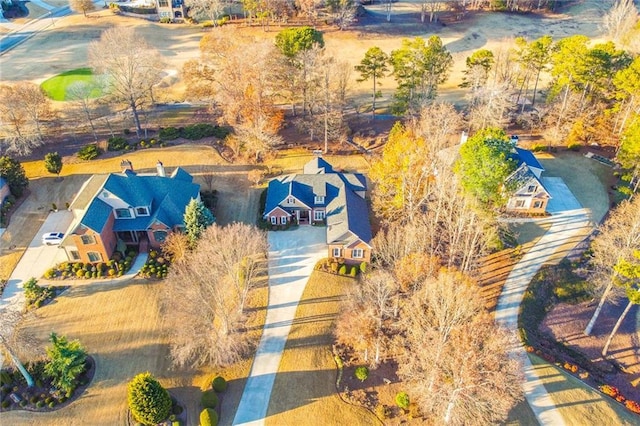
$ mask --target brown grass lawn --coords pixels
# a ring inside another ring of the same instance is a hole
[[[315,271],[310,278],[300,302],[275,381],[266,420],[266,425],[298,425],[313,424],[376,425],[381,423],[368,410],[345,403],[336,394],[336,383],[337,371],[331,350],[334,322],[340,308],[340,303],[349,287],[358,284],[353,279],[331,275],[321,272]]]
[[[536,369],[538,376],[542,378],[545,386],[557,408],[563,417],[567,425],[639,425],[639,417],[629,412],[623,407],[611,399],[604,396],[583,384],[580,380],[564,372],[534,355],[529,354],[532,363]]]
[[[51,413],[34,413],[15,411],[2,414],[2,424],[39,425],[106,425],[127,424],[126,383],[137,373],[147,371],[153,373],[161,382],[188,410],[188,425],[198,425],[200,389],[209,388],[212,378],[219,374],[229,380],[229,387],[222,399],[223,421],[234,414],[251,362],[246,361],[225,369],[204,368],[197,371],[176,371],[172,369],[168,356],[169,323],[160,312],[159,305],[164,286],[163,282],[137,279],[126,283],[112,283],[105,281],[74,283],[69,290],[52,304],[38,309],[36,317],[23,323],[22,327],[35,334],[44,344],[52,331],[80,341],[97,362],[96,374],[86,393],[69,406]],[[259,339],[265,316],[264,309],[255,309],[247,322],[248,326],[256,328],[254,339]],[[266,286],[253,292],[249,306],[265,307],[267,298]]]

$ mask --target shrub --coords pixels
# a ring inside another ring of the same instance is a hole
[[[368,378],[369,370],[366,366],[361,366],[356,368],[355,373],[355,377],[362,382],[363,382]]]
[[[362,262],[359,267],[360,268],[360,272],[364,274],[365,272],[366,274],[367,266],[368,266],[366,262]]]
[[[220,139],[224,139],[230,132],[227,128],[216,126],[206,123],[200,123],[187,126],[182,130],[182,136],[187,139],[194,140],[201,139],[207,137],[216,137]]]
[[[42,401],[38,401],[36,404],[36,408],[42,408],[44,406],[44,402]]]
[[[149,372],[137,374],[128,385],[128,404],[134,418],[141,423],[149,425],[154,425],[163,421],[168,418],[172,406],[171,399],[168,393]]]
[[[200,426],[217,426],[218,422],[218,416],[216,411],[212,409],[206,408],[200,413]]]
[[[89,144],[80,149],[80,150],[77,154],[78,158],[82,159],[83,160],[90,160],[94,159],[99,156],[102,152],[102,150],[95,144]]]
[[[347,268],[345,264],[341,265],[338,271],[339,275],[345,275],[347,271]]]
[[[2,408],[8,408],[10,406],[11,402],[9,400],[6,400],[2,401],[2,405],[1,403]]]
[[[172,19],[169,17],[162,17],[159,22],[165,24],[172,23]]]
[[[350,269],[350,273],[349,273],[351,277],[356,277],[357,273],[357,268],[354,266],[353,265]]]
[[[50,408],[54,408],[56,404],[56,402],[54,401],[52,401],[48,403],[48,407]]]
[[[608,385],[600,385],[599,388],[601,392],[613,398],[617,397],[619,394],[619,390],[615,387]]]
[[[638,402],[631,400],[627,400],[625,403],[626,408],[631,411],[635,413],[640,414],[640,405]]]
[[[546,151],[547,149],[547,147],[543,144],[535,144],[531,147],[531,151],[535,152],[539,152]]]
[[[169,127],[165,128],[161,128],[159,131],[159,138],[165,140],[172,140],[176,139],[180,136],[180,132],[174,127]]]
[[[207,390],[202,393],[201,400],[201,404],[203,408],[216,408],[216,407],[218,403],[218,399],[216,394],[214,390]]]
[[[584,146],[580,143],[576,142],[571,142],[567,144],[567,149],[573,151],[578,151]]]
[[[396,394],[395,399],[396,405],[404,410],[408,409],[410,405],[410,399],[407,393],[405,392],[400,392]]]
[[[115,137],[111,137],[108,139],[108,143],[107,150],[110,151],[120,151],[126,149],[129,145],[125,138],[123,137],[117,136],[113,136]]]
[[[386,405],[382,404],[378,404],[375,409],[375,413],[378,418],[382,420],[384,420],[388,418],[391,414],[391,410]]]
[[[213,389],[218,393],[223,392],[227,389],[227,384],[226,380],[222,377],[221,376],[217,376],[217,377],[213,379],[212,384]]]

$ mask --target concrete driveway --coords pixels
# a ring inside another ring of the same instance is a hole
[[[57,246],[49,246],[43,245],[41,241],[43,234],[50,232],[65,232],[71,223],[73,218],[72,213],[66,210],[50,213],[34,238],[31,242],[11,275],[0,300],[0,309],[4,309],[8,307],[14,307],[21,310],[24,304],[22,290],[22,283],[32,277],[40,278],[44,273],[47,270],[57,263],[67,259],[63,250]]]
[[[517,335],[519,309],[525,292],[530,282],[543,265],[559,253],[564,256],[593,229],[589,210],[583,208],[561,178],[543,178],[543,183],[552,196],[548,208],[553,217],[544,219],[552,224],[550,228],[513,268],[503,287],[495,313],[497,324]],[[525,379],[524,392],[527,401],[541,425],[561,426],[565,424],[563,417],[557,410],[542,381],[538,376],[523,347],[520,346],[512,350],[512,355],[523,361]]]
[[[269,250],[269,300],[266,319],[263,332],[243,394],[233,422],[234,425],[246,424],[257,425],[264,424],[273,385],[279,367],[280,361],[296,312],[298,304],[314,267],[318,260],[327,257],[326,228],[322,227],[302,226],[296,230],[290,231],[268,232]]]

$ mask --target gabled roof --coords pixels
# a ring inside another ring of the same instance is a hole
[[[321,157],[316,157],[304,165],[303,170],[303,174],[317,174],[330,173],[334,173],[333,167],[325,160]]]
[[[355,194],[353,191],[343,188],[327,207],[326,213],[327,223],[327,244],[339,242],[349,245],[358,239],[369,245],[372,238],[367,205],[365,199]]]
[[[505,185],[509,188],[513,189],[514,192],[516,192],[533,180],[545,192],[550,195],[549,191],[546,189],[542,183],[525,163],[522,163],[514,172],[505,179]]]
[[[87,209],[86,209],[84,217],[81,219],[80,223],[86,227],[98,233],[101,233],[110,215],[112,215],[112,207],[98,198],[94,198],[90,203]]]
[[[529,167],[537,168],[544,171],[545,170],[538,160],[531,151],[521,148],[515,147],[515,152],[514,159],[518,162],[518,166],[524,163]]]
[[[125,173],[107,175],[106,179],[93,177],[85,184],[84,190],[85,194],[79,194],[73,202],[81,208],[84,201],[92,197],[89,205],[79,223],[99,232],[103,229],[109,215],[113,213],[113,207],[96,197],[104,190],[108,191],[131,207],[150,207],[150,215],[124,219],[115,219],[114,230],[119,231],[147,230],[154,222],[158,221],[170,228],[183,223],[184,209],[192,198],[197,198],[199,194],[199,185],[192,182],[193,178],[183,169],[177,168],[170,177],[151,175],[137,175],[128,169]]]

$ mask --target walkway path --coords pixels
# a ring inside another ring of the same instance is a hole
[[[269,300],[267,314],[261,340],[233,422],[234,425],[262,425],[266,416],[274,381],[297,308],[307,282],[317,261],[327,256],[326,235],[326,228],[306,226],[293,231],[270,232],[268,236],[270,249],[269,254]]]
[[[550,221],[553,225],[513,268],[504,285],[496,310],[496,322],[510,331],[517,332],[519,307],[525,292],[529,284],[542,265],[560,250],[569,250],[572,241],[578,242],[576,238],[581,235],[586,236],[593,227],[588,210],[582,208],[573,195],[560,178],[547,178],[544,183],[554,198],[550,201],[548,210],[553,215]],[[526,354],[522,346],[513,350],[515,356],[523,359],[525,378],[524,390],[526,399],[541,425],[563,426],[565,423]]]

